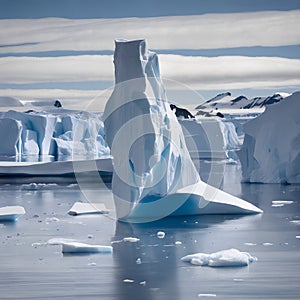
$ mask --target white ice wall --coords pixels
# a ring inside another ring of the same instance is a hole
[[[243,176],[243,180],[247,182],[274,183],[300,183],[300,119],[299,115],[300,109],[300,92],[296,92],[279,103],[267,107],[265,112],[257,118],[246,123],[244,127],[245,137],[242,148],[238,153],[242,166]]]

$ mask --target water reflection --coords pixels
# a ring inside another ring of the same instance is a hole
[[[119,299],[136,299],[137,295],[139,299],[152,299],[157,297],[160,299],[184,299],[184,294],[187,288],[183,286],[187,269],[195,270],[196,266],[191,266],[181,262],[180,258],[185,255],[197,252],[210,252],[224,249],[232,246],[227,245],[226,241],[228,237],[224,235],[224,231],[237,226],[242,225],[244,230],[252,226],[257,220],[257,216],[246,216],[232,215],[230,216],[213,215],[209,216],[170,217],[150,223],[138,224],[131,224],[117,221],[115,235],[113,241],[115,268],[115,284]],[[122,241],[126,237],[135,237],[140,239],[140,241],[133,243]],[[160,238],[156,235],[158,231],[162,231],[166,234],[164,238]],[[201,278],[198,279],[200,284]],[[206,276],[204,272],[202,276]]]

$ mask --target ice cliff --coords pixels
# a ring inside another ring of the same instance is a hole
[[[253,213],[262,212],[258,208],[245,201],[225,193],[202,182],[188,152],[181,126],[178,122],[167,101],[163,84],[160,77],[158,58],[155,53],[148,51],[145,40],[128,41],[124,40],[116,40],[114,57],[115,71],[115,88],[106,105],[103,117],[106,140],[111,150],[113,158],[113,176],[112,187],[118,219],[126,221],[139,222],[152,221],[170,215],[177,215],[211,213]]]
[[[235,127],[233,123],[229,122],[224,122],[215,118],[204,118],[200,119],[182,119],[178,121],[182,127],[183,132],[188,150],[190,154],[191,158],[196,159],[202,158],[219,159],[225,159],[229,157],[229,151],[235,149],[239,149],[241,145],[237,135]]]
[[[95,157],[109,155],[110,151],[103,137],[103,123],[97,115],[88,112],[72,111],[61,109],[53,109],[51,110],[38,112],[32,111],[27,112],[9,111],[0,113],[0,156],[34,156],[49,155],[54,156],[59,159],[62,158],[76,158]]]
[[[242,148],[238,153],[242,166],[243,176],[243,180],[247,182],[274,183],[300,183],[300,120],[299,116],[300,108],[300,92],[296,92],[279,103],[267,107],[266,111],[258,117],[250,121],[244,125],[245,137]]]

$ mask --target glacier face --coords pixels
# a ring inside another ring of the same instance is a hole
[[[244,128],[245,134],[244,142],[242,148],[238,153],[242,166],[243,176],[243,180],[247,182],[272,183],[300,183],[300,120],[299,116],[300,106],[300,92],[296,92],[279,103],[268,107],[265,112],[258,117],[245,124]]]
[[[103,123],[97,115],[88,112],[72,111],[62,109],[54,110],[36,112],[20,112],[12,110],[0,113],[0,135],[1,141],[7,141],[0,144],[0,156],[40,156],[38,155],[54,156],[59,160],[65,158],[69,159],[73,158],[99,157],[108,156],[110,151],[103,137]]]
[[[111,150],[114,171],[112,186],[117,213],[117,217],[121,220],[137,222],[151,221],[170,215],[177,215],[207,213],[225,213],[262,212],[258,208],[247,202],[227,194],[202,182],[188,152],[181,126],[170,108],[160,76],[158,58],[155,53],[148,51],[145,40],[128,41],[124,40],[116,40],[116,45],[114,57],[115,71],[115,88],[106,105],[103,117],[106,140]]]

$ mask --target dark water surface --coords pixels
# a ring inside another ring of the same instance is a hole
[[[45,185],[28,185],[28,178],[25,186],[22,180],[7,179],[0,182],[0,206],[11,205],[23,205],[27,213],[15,223],[0,223],[0,299],[184,299],[300,299],[300,185],[240,184],[240,171],[238,165],[225,165],[222,184],[224,190],[241,197],[257,205],[265,211],[262,215],[242,216],[195,216],[176,218],[169,218],[149,224],[130,224],[115,222],[113,210],[109,216],[101,215],[71,216],[66,213],[76,201],[85,201],[85,196],[97,202],[104,202],[108,208],[113,209],[112,194],[106,187],[99,187],[95,184],[86,185],[83,194],[78,187],[64,178],[56,185],[49,184]],[[181,261],[182,256],[198,252],[210,253],[230,248],[236,248],[257,257],[258,261],[247,267],[229,268],[216,268],[193,266]],[[110,245],[112,241],[120,241],[125,237],[136,237],[140,239],[137,243],[123,242],[113,242],[114,254],[62,255],[60,246],[42,245],[52,238],[69,238],[92,244]],[[292,203],[277,207],[271,206],[274,200],[294,201]],[[165,238],[159,239],[156,235],[158,231],[165,231]],[[203,163],[203,178],[209,180]],[[209,162],[205,162],[208,169],[212,166]]]

